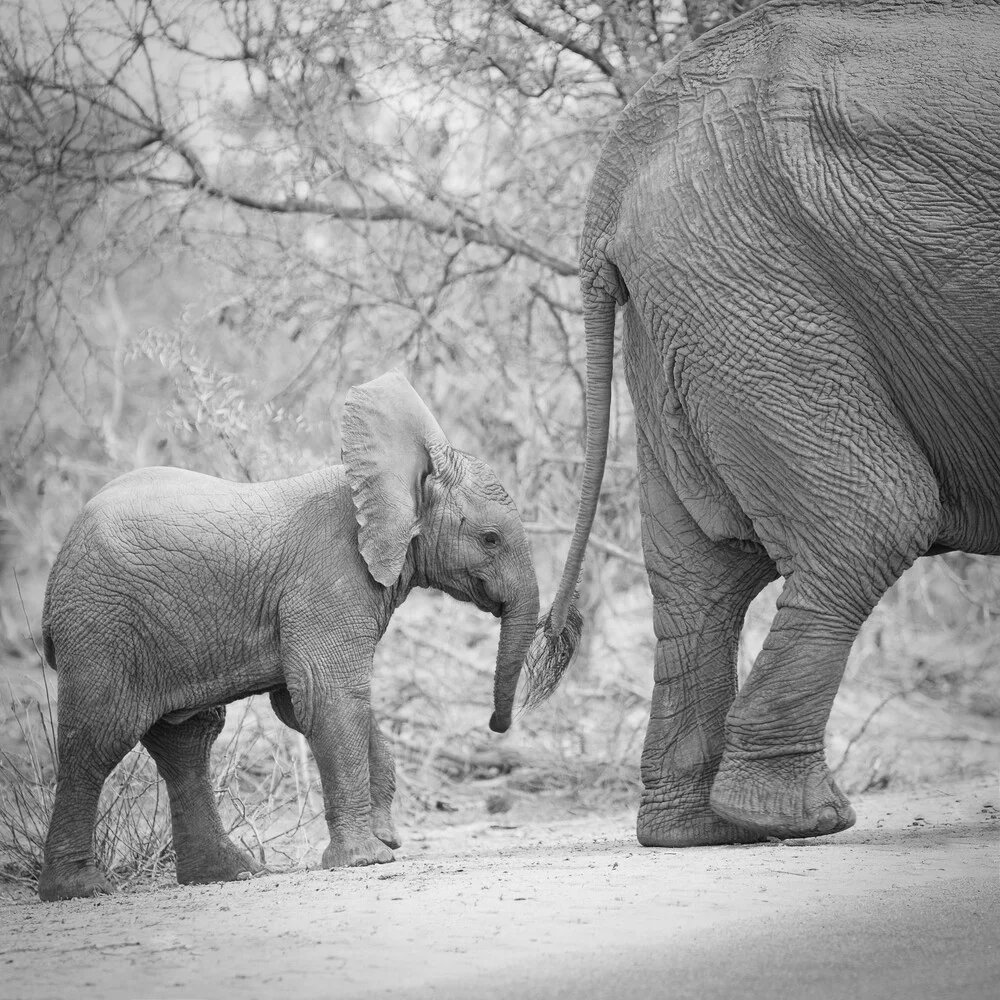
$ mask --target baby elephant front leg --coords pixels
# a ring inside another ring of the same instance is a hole
[[[345,692],[335,692],[314,706],[312,731],[308,737],[321,777],[330,842],[323,855],[322,866],[329,868],[393,862],[394,857],[389,846],[373,833],[372,799],[373,795],[369,757],[373,719],[367,698]],[[380,806],[380,828],[388,815],[388,806],[384,804],[384,775],[376,799]],[[394,830],[381,831],[395,839]]]
[[[387,740],[381,731],[373,713],[370,718],[369,747],[369,775],[371,794],[371,828],[376,837],[391,849],[401,847],[401,841],[392,818],[391,811],[396,786],[395,773],[395,762]]]
[[[320,710],[318,723],[308,735],[297,718],[287,687],[271,691],[271,705],[280,720],[307,737],[322,778],[327,820],[330,827],[330,848],[324,854],[324,866],[330,868],[393,861],[393,857],[366,838],[367,849],[358,860],[343,860],[345,841],[343,834],[334,835],[334,828],[343,829],[352,809],[359,810],[360,795],[352,807],[343,794],[330,790],[339,779],[350,784],[352,770],[354,783],[367,788],[369,793],[369,831],[388,848],[398,848],[401,842],[392,817],[392,801],[396,791],[396,766],[387,740],[380,730],[366,698],[359,699],[367,706],[367,725],[359,729],[357,709],[347,709],[342,722],[322,725],[332,718],[333,707]],[[368,752],[367,771],[359,764],[355,748],[360,749],[366,739]],[[350,696],[331,695],[331,703]],[[355,856],[358,852],[348,848],[348,858]],[[354,816],[360,823],[364,818]],[[331,814],[331,805],[337,810]]]

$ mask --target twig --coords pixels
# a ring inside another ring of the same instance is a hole
[[[259,833],[254,823],[248,817],[245,804],[231,789],[227,789],[228,796],[236,808],[240,815],[240,821],[248,826],[256,839],[260,863],[265,865],[265,852],[263,843]],[[247,847],[246,842],[240,837],[244,847]]]
[[[854,745],[860,740],[875,717],[893,700],[905,697],[915,692],[924,682],[930,674],[931,670],[927,667],[916,681],[906,688],[901,689],[886,696],[875,706],[864,720],[855,734],[850,738],[838,763],[832,770],[835,775],[843,766]]]
[[[645,569],[645,563],[641,556],[636,555],[610,542],[604,540],[591,534],[589,538],[588,545],[611,556],[622,560],[627,563]],[[548,533],[559,533],[572,534],[575,528],[571,525],[557,522],[544,523],[536,522],[529,522],[524,525],[526,532],[539,534]]]
[[[448,657],[454,661],[484,675],[492,673],[492,665],[476,659],[455,648],[439,642],[423,634],[411,630],[405,622],[400,621],[397,626],[399,632],[412,642],[418,645],[424,646]]]

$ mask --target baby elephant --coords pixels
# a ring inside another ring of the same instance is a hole
[[[38,891],[43,901],[108,892],[111,886],[95,865],[93,838],[99,793],[109,772],[139,740],[147,748],[168,788],[179,882],[226,881],[261,868],[224,833],[209,778],[210,748],[223,726],[226,702],[267,691],[280,719],[306,736],[320,771],[330,840],[322,858],[325,868],[389,861],[399,841],[390,815],[395,782],[393,757],[371,714],[370,685],[374,649],[394,612],[414,586],[438,588],[501,618],[491,725],[502,731],[509,725],[517,681],[539,616],[537,585],[526,536],[514,504],[487,464],[451,447],[430,412],[403,376],[392,372],[349,391],[343,419],[343,464],[291,479],[243,485],[177,469],[154,468],[128,473],[105,486],[91,499],[69,532],[48,580],[43,620],[45,659],[59,671],[58,782]]]

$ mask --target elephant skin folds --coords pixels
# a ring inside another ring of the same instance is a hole
[[[642,760],[644,794],[637,827],[642,843],[703,844],[760,837],[816,836],[849,828],[855,815],[823,761],[824,732],[854,638],[882,595],[919,556],[950,550],[1000,555],[1000,132],[1000,3],[834,2],[775,0],[702,36],[653,77],[627,105],[605,143],[590,190],[581,244],[581,278],[588,357],[587,452],[577,526],[552,615],[558,621],[572,591],[600,490],[606,447],[616,305],[622,317],[621,354],[635,412],[644,552],[654,603],[655,660],[653,701]],[[736,655],[745,612],[763,586],[785,578],[771,630],[744,686],[737,692]]]

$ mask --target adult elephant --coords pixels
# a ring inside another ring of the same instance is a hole
[[[42,623],[46,660],[59,670],[58,781],[38,891],[43,901],[108,892],[110,885],[94,864],[93,835],[98,799],[105,777],[140,739],[154,759],[168,791],[179,882],[232,880],[261,866],[232,843],[222,827],[209,775],[209,752],[224,723],[226,702],[267,691],[280,719],[306,736],[320,772],[330,839],[322,859],[325,867],[391,862],[398,839],[390,812],[395,786],[394,761],[370,711],[372,656],[393,612],[414,587],[435,587],[501,618],[492,724],[508,726],[518,677],[538,619],[538,591],[527,538],[513,502],[487,464],[454,448],[403,375],[391,373],[349,391],[343,421],[343,465],[280,481],[243,485],[177,469],[146,469],[124,475],[98,491],[72,527],[49,577]]]
[[[950,550],[1000,553],[1000,5],[994,2],[831,2],[776,0],[700,38],[645,85],[623,112],[604,146],[589,195],[580,257],[588,362],[588,431],[584,482],[575,534],[548,627],[551,635],[562,629],[595,512],[606,453],[616,305],[623,313],[622,353],[636,420],[644,553],[654,598],[655,684],[644,751],[638,837],[646,845],[695,845],[826,834],[850,827],[855,814],[824,762],[824,730],[852,642],[881,595],[917,557]],[[743,688],[736,689],[737,640],[750,601],[778,574],[785,579],[771,630]]]

